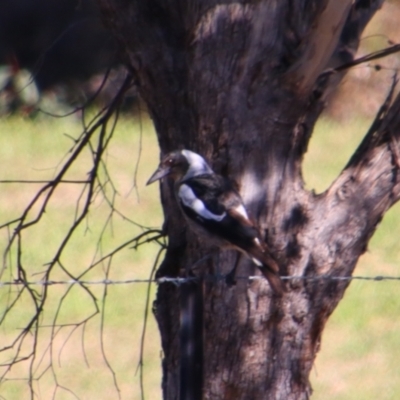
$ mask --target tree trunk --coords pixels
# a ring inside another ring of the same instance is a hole
[[[325,95],[338,84],[342,76],[333,69],[351,60],[363,29],[383,1],[320,0],[208,1],[170,0],[100,0],[105,21],[119,40],[126,61],[148,106],[156,128],[162,154],[178,148],[193,149],[209,160],[214,170],[235,179],[251,216],[256,220],[273,255],[279,263],[281,275],[300,277],[286,281],[287,291],[281,300],[273,296],[266,280],[239,279],[257,273],[250,260],[240,259],[237,283],[229,287],[224,280],[209,279],[210,275],[229,272],[235,262],[236,254],[232,252],[213,253],[205,262],[198,262],[211,251],[202,247],[186,227],[167,181],[161,185],[169,247],[158,276],[185,276],[190,273],[202,277],[203,313],[203,367],[198,369],[202,382],[195,398],[218,399],[308,399],[311,393],[309,374],[319,347],[324,325],[342,297],[349,281],[330,278],[350,276],[384,212],[399,198],[398,156],[399,98],[392,102],[391,96],[364,141],[345,169],[325,193],[318,195],[305,190],[301,172],[301,164],[316,120],[322,109]],[[180,288],[172,284],[159,285],[155,309],[164,351],[163,370],[163,392],[165,400],[182,398],[179,335],[180,322],[185,325],[185,314],[180,315]]]

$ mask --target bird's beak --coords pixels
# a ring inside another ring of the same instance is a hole
[[[159,166],[159,167],[150,178],[147,182],[146,185],[148,185],[168,175],[171,171],[171,169],[167,167],[165,167]]]

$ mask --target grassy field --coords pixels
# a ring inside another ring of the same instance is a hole
[[[108,285],[106,301],[102,302],[104,285],[89,285],[96,302],[82,288],[60,285],[49,287],[49,299],[41,323],[38,357],[34,364],[35,388],[39,399],[74,399],[118,399],[112,371],[107,366],[107,361],[114,371],[122,399],[140,399],[140,388],[137,367],[139,360],[140,341],[147,285],[143,284]],[[315,400],[395,399],[400,390],[398,360],[400,356],[400,323],[397,318],[400,305],[399,282],[354,281],[329,322],[323,337],[322,348],[312,373]],[[62,258],[63,266],[76,274],[92,262],[142,231],[125,218],[147,226],[160,227],[162,220],[156,185],[145,188],[145,182],[156,166],[159,153],[152,126],[148,119],[137,117],[121,118],[107,154],[108,171],[117,191],[114,204],[127,218],[114,215],[110,224],[108,206],[99,194],[95,199],[90,215],[73,237]],[[18,179],[45,180],[53,177],[72,144],[72,138],[79,135],[81,126],[78,118],[59,119],[41,118],[32,120],[13,117],[0,120],[0,158],[2,165],[0,180]],[[360,120],[339,124],[323,119],[319,124],[305,161],[304,174],[308,187],[320,192],[326,188],[344,165],[368,126],[368,121]],[[49,262],[75,216],[75,204],[82,194],[79,185],[65,184],[55,193],[40,223],[23,234],[25,249],[21,259],[30,281],[39,280],[45,264]],[[397,243],[400,210],[394,208],[388,213],[371,242],[369,250],[356,267],[356,275],[396,275],[400,254]],[[139,250],[128,248],[114,256],[111,264],[101,263],[83,278],[90,280],[109,278],[123,280],[149,277],[157,248],[154,244]],[[160,341],[154,320],[151,315],[145,345],[144,370],[146,399],[161,399]],[[2,207],[0,211],[0,225],[18,216],[42,184],[1,183]],[[28,399],[28,363],[22,362],[15,366],[0,385],[0,399]],[[8,345],[33,310],[29,297],[22,296],[19,307],[9,314],[0,327],[2,346]],[[86,179],[90,166],[90,153],[86,152],[69,175],[68,179]],[[13,288],[1,287],[0,293],[2,309],[16,294]],[[83,320],[96,311],[95,306],[105,307],[104,320],[99,313],[77,328],[72,324]],[[0,233],[0,245],[4,250],[11,230],[2,229]],[[56,337],[49,348],[50,326],[56,320],[58,325]],[[15,271],[10,266],[3,272],[2,281],[16,278]],[[52,279],[68,279],[59,265],[53,272]],[[0,364],[10,359],[12,351],[0,353]],[[28,339],[22,349],[25,355],[31,344]],[[98,240],[100,231],[104,231],[102,241]],[[57,316],[57,309],[61,301],[63,306]],[[137,170],[137,182],[133,179]],[[156,289],[153,285],[152,297]]]
[[[82,399],[113,399],[118,397],[112,374],[101,351],[101,337],[106,357],[114,372],[123,399],[140,399],[139,376],[136,372],[139,360],[140,341],[147,287],[147,284],[109,285],[105,306],[104,321],[97,315],[75,329],[72,324],[83,320],[96,311],[95,306],[102,307],[104,285],[88,285],[96,298],[96,304],[81,287],[51,286],[42,322],[41,339],[38,345],[39,356],[34,365],[35,376],[40,378],[33,384],[40,399],[51,399],[57,386],[56,399],[75,399],[74,394]],[[147,226],[160,227],[162,219],[156,185],[145,188],[145,181],[156,167],[158,151],[151,125],[147,119],[120,120],[115,136],[106,154],[108,171],[118,193],[115,198],[115,207],[131,220]],[[71,137],[77,137],[82,130],[79,119],[30,119],[10,118],[0,120],[1,132],[0,158],[3,166],[0,179],[44,180],[53,178],[72,144]],[[87,267],[92,261],[109,252],[143,231],[116,214],[109,222],[109,208],[99,193],[93,203],[91,213],[73,237],[62,258],[63,265],[73,274]],[[23,264],[31,281],[39,280],[45,265],[50,261],[75,217],[75,204],[82,194],[80,185],[66,184],[61,186],[50,202],[40,223],[23,234],[24,247]],[[88,280],[104,279],[109,268],[108,278],[118,280],[148,278],[157,250],[156,245],[149,245],[140,251],[128,248],[113,257],[111,265],[103,262],[83,277]],[[151,316],[146,341],[144,368],[147,398],[154,399],[160,398],[160,343],[154,320]],[[20,215],[41,184],[1,184],[2,208],[0,212],[1,224]],[[22,380],[28,376],[28,363],[19,363],[0,386],[0,398],[11,399],[28,399],[28,384]],[[29,296],[25,296],[0,327],[3,347],[13,338],[33,310]],[[86,152],[66,178],[85,180],[90,168],[90,153]],[[50,325],[54,322],[58,305],[64,296],[62,307],[56,321],[60,328],[49,349]],[[16,295],[13,289],[1,288],[1,303],[4,308]],[[51,275],[52,279],[66,280],[70,278],[57,266]],[[16,272],[9,268],[4,271],[2,281],[16,278]],[[2,229],[0,238],[3,251],[10,232]],[[8,360],[12,352],[6,352],[1,355],[1,362]],[[24,355],[32,343],[28,340],[24,346]],[[134,178],[136,169],[138,173],[136,187]],[[99,234],[103,229],[104,233],[100,242]],[[114,194],[108,187],[110,197]],[[141,160],[138,165],[139,152]]]

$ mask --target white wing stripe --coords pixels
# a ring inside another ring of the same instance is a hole
[[[178,195],[180,199],[184,205],[190,208],[197,214],[202,217],[206,219],[211,219],[216,221],[220,221],[226,216],[225,212],[220,215],[215,214],[209,211],[206,207],[204,203],[198,198],[196,196],[192,189],[186,184],[181,184],[179,190]]]

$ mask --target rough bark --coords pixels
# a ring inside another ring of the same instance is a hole
[[[325,72],[352,59],[363,29],[383,1],[317,0],[209,1],[169,0],[99,0],[104,12],[104,19],[119,40],[127,63],[136,80],[156,127],[161,154],[177,148],[188,148],[204,155],[216,171],[236,179],[249,212],[258,223],[283,275],[294,275],[309,279],[288,280],[286,294],[281,300],[274,298],[266,281],[237,279],[237,285],[229,286],[223,281],[205,279],[203,296],[204,340],[203,393],[197,397],[209,399],[307,399],[311,393],[309,374],[319,347],[324,325],[344,294],[348,281],[315,278],[350,275],[384,213],[399,198],[398,149],[400,99],[389,98],[363,143],[340,175],[326,192],[317,195],[304,189],[301,164],[315,122],[323,106],[323,98],[340,80],[343,75]],[[165,399],[177,399],[179,395],[179,302],[180,290],[177,286],[164,284],[159,287],[155,308],[155,313],[160,329],[164,354],[163,367],[163,391]],[[189,267],[208,253],[186,229],[172,194],[169,182],[162,184],[162,198],[170,246],[158,275],[186,275]],[[200,275],[229,272],[235,260],[235,254],[223,251],[198,265],[193,274]],[[241,259],[238,275],[245,276],[256,273],[250,261]]]

